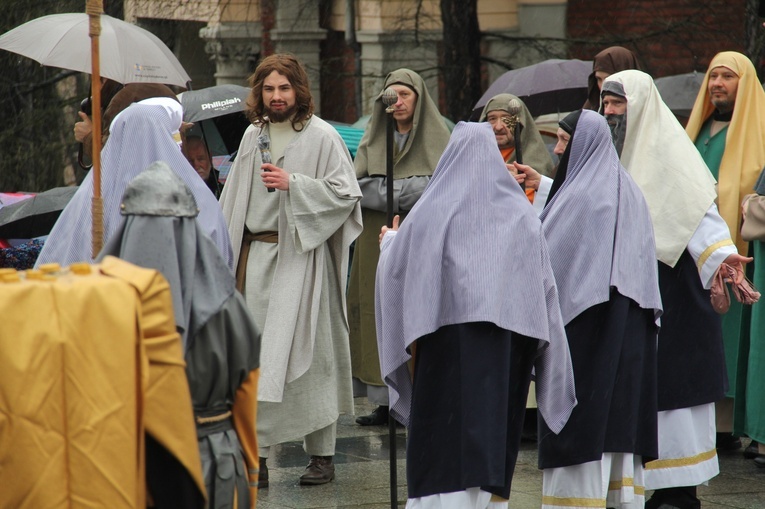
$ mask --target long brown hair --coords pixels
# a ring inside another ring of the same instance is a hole
[[[310,90],[309,80],[305,69],[295,56],[288,54],[275,54],[264,58],[248,80],[251,90],[247,100],[246,116],[254,125],[261,125],[267,121],[262,93],[264,79],[274,71],[288,79],[295,92],[296,102],[296,112],[291,120],[292,128],[299,132],[313,113],[314,105]]]

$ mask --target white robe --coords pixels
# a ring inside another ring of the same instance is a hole
[[[333,423],[341,412],[353,412],[345,296],[349,245],[361,231],[360,193],[350,156],[337,132],[329,124],[314,116],[286,147],[284,157],[274,163],[290,173],[289,190],[269,193],[259,180],[261,159],[256,143],[260,128],[251,125],[245,133],[220,201],[233,243],[235,264],[238,260],[246,218],[261,217],[261,224],[248,221],[252,232],[275,230],[279,232],[279,243],[252,242],[247,265],[245,299],[263,333],[259,390],[258,432],[260,445],[267,446],[298,438]]]

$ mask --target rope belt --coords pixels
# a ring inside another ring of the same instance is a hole
[[[246,268],[251,242],[278,243],[278,231],[266,231],[253,233],[245,229],[243,234],[242,243],[235,276],[236,278],[236,288],[240,293],[244,294],[244,289],[246,272]]]
[[[195,419],[198,439],[201,439],[213,434],[219,433],[234,429],[231,410],[226,412],[203,416],[198,414],[195,415]]]
[[[209,424],[224,421],[232,416],[232,411],[227,411],[221,414],[211,416],[203,417],[199,416],[195,416],[196,423],[200,425]]]
[[[245,229],[243,236],[243,243],[249,243],[255,241],[271,243],[278,243],[278,231],[266,231],[255,233],[250,232]]]

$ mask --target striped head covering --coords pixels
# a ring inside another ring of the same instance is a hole
[[[714,179],[698,151],[675,116],[663,101],[650,75],[636,70],[627,70],[609,76],[603,84],[613,81],[620,83],[627,97],[627,127],[620,161],[642,191],[652,217],[655,239],[657,259],[673,268],[676,264],[715,198]]]
[[[563,320],[566,325],[588,308],[609,300],[612,287],[645,309],[654,309],[657,320],[661,313],[661,306],[651,218],[647,205],[640,190],[621,165],[611,139],[611,134],[605,119],[593,111],[583,110],[567,148],[569,155],[561,160],[567,167],[558,173],[565,179],[540,216],[558,289]]]
[[[758,79],[757,73],[750,59],[741,53],[729,51],[717,54],[711,62],[702,84],[685,131],[695,141],[702,127],[712,114],[715,109],[711,102],[708,86],[711,69],[722,66],[730,69],[739,76],[736,104],[727,131],[725,149],[720,165],[718,176],[719,212],[726,222],[740,254],[746,255],[748,251],[747,243],[740,236],[742,215],[741,204],[744,196],[753,192],[754,186],[765,165],[765,92]]]
[[[358,147],[356,157],[354,161],[357,178],[372,176],[386,176],[386,136],[387,116],[381,95],[389,86],[397,84],[405,85],[417,93],[417,101],[413,118],[413,125],[406,143],[395,159],[393,171],[395,179],[431,175],[449,139],[450,133],[436,105],[430,96],[424,80],[414,71],[407,69],[399,69],[388,74],[382,90],[375,101],[372,114]]]
[[[407,349],[419,338],[447,325],[476,322],[490,322],[501,328],[539,340],[536,364],[536,386],[539,409],[552,430],[557,432],[562,428],[575,404],[573,374],[552,271],[539,220],[524,194],[505,167],[490,125],[459,122],[428,186],[391,243],[381,252],[376,281],[377,334],[382,376],[389,387],[391,412],[401,423],[408,423],[412,385],[406,363],[410,357]]]
[[[233,257],[227,227],[218,202],[181,152],[171,133],[179,128],[182,115],[181,105],[177,102],[167,98],[167,105],[147,105],[136,103],[123,110],[112,122],[110,129],[111,135],[102,152],[102,173],[101,178],[104,218],[104,244],[108,241],[121,223],[120,206],[123,194],[131,180],[155,161],[165,161],[191,190],[200,211],[197,219],[203,231],[209,235],[222,254],[229,267],[233,267]],[[90,172],[64,210],[53,228],[37,261],[37,265],[54,262],[66,265],[76,262],[92,261],[92,226],[91,199],[93,195],[93,173]]]

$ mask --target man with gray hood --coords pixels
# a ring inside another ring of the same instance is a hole
[[[450,133],[435,103],[431,98],[424,80],[414,70],[398,69],[387,76],[380,94],[375,101],[373,112],[359,146],[355,161],[356,174],[363,196],[361,202],[364,229],[355,244],[348,293],[348,313],[352,367],[355,396],[367,396],[369,402],[377,406],[371,414],[359,416],[355,421],[362,426],[387,424],[388,420],[388,391],[381,377],[375,329],[374,291],[379,249],[377,236],[386,219],[386,160],[391,155],[386,154],[386,107],[382,101],[382,92],[391,87],[396,92],[397,98],[391,114],[395,121],[393,159],[394,197],[393,210],[403,218],[418,200],[428,182],[449,139]]]

